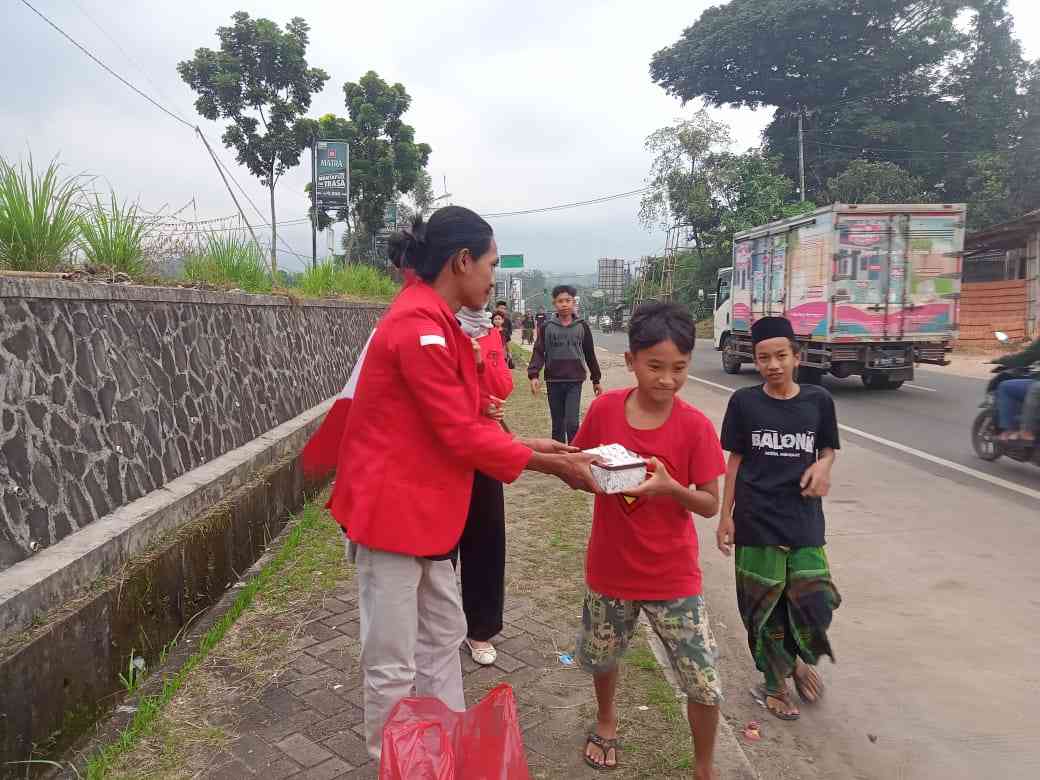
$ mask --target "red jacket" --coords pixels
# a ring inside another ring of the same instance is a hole
[[[496,426],[481,425],[480,392],[471,339],[463,333],[447,304],[427,283],[417,283],[401,291],[378,326],[367,353],[341,445],[336,481],[329,505],[333,515],[354,542],[375,549],[416,556],[442,555],[455,548],[465,524],[475,468],[502,482],[514,482],[528,463],[533,452]]]
[[[486,334],[477,340],[480,345],[483,363],[478,368],[478,374],[482,400],[482,405],[486,406],[491,396],[504,400],[508,398],[514,388],[512,373],[506,362],[506,349],[501,332],[492,329]]]

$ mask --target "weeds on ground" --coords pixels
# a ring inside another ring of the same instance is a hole
[[[231,284],[247,292],[269,292],[273,288],[263,252],[255,243],[230,235],[210,236],[202,250],[186,257],[184,263],[184,276],[189,280],[221,285]]]
[[[388,300],[397,292],[398,286],[389,276],[374,267],[362,264],[341,264],[335,261],[326,261],[302,273],[295,284],[302,294],[312,297],[325,297],[346,296]]]
[[[27,162],[15,167],[0,158],[0,269],[19,271],[53,271],[67,260],[79,235],[78,201],[82,191],[79,177],[63,177],[58,162],[54,159],[43,172],[36,170],[31,155]]]
[[[143,657],[137,656],[135,649],[132,649],[129,657],[126,675],[119,673],[118,677],[121,683],[128,694],[132,693],[138,688],[145,673],[145,663]]]
[[[95,266],[103,265],[132,276],[141,276],[146,270],[144,242],[151,228],[150,220],[143,219],[136,204],[119,203],[114,193],[110,193],[110,202],[105,206],[98,195],[86,208],[79,221],[79,246],[86,261]]]

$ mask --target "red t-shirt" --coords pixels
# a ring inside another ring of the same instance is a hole
[[[596,495],[592,529],[586,557],[586,578],[589,589],[610,597],[629,600],[663,601],[701,594],[702,579],[698,559],[698,539],[692,515],[676,501],[660,496],[635,498],[618,495]],[[712,423],[697,409],[677,397],[668,420],[656,430],[637,430],[628,424],[624,404],[634,388],[607,392],[593,402],[573,444],[583,450],[615,442],[642,456],[658,458],[678,483],[689,486],[708,483],[726,472],[719,440]]]

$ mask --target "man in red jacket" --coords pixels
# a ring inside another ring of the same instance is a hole
[[[414,268],[421,281],[401,292],[379,325],[369,346],[344,434],[330,509],[356,547],[367,746],[372,757],[380,756],[382,726],[395,703],[412,692],[438,698],[455,710],[465,709],[459,652],[467,627],[451,563],[465,523],[475,468],[500,482],[513,482],[524,469],[556,475],[573,487],[596,490],[588,465],[593,459],[549,440],[520,441],[497,427],[481,423],[480,391],[471,341],[454,318],[461,307],[482,308],[490,295],[498,253],[490,226],[471,210],[453,206],[436,211],[427,225],[418,220],[412,230],[393,236],[390,247],[403,267]]]

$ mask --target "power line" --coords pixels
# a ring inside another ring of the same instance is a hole
[[[224,170],[258,215],[263,220],[266,218],[246,191],[234,176],[232,172],[224,162],[215,156],[218,164]],[[298,257],[303,256],[294,251],[281,234],[277,234],[277,238],[282,244],[286,251]],[[276,227],[285,224],[297,224],[312,221],[308,218],[301,219],[285,223],[275,223]],[[264,223],[264,227],[271,227],[271,223]]]
[[[23,4],[94,62],[112,76],[166,114],[190,129],[195,129],[193,125],[164,106],[117,73],[91,52],[75,40],[54,22],[26,0],[20,0]]]
[[[648,187],[643,187],[638,189],[587,200],[530,209],[493,213],[486,213],[482,216],[489,218],[495,218],[542,213],[575,208],[604,203],[649,192],[652,188]]]
[[[901,153],[925,156],[962,156],[973,157],[983,154],[996,153],[1003,150],[964,151],[964,152],[940,150],[920,150],[891,147],[873,147],[857,145],[850,145],[836,144],[817,140],[811,142],[818,146],[855,151],[886,153]]]
[[[74,39],[52,20],[36,8],[27,0],[21,0],[22,3],[52,28],[105,71],[140,96],[172,118],[202,136],[201,129],[166,107],[115,71],[83,45]],[[261,218],[265,219],[264,214],[258,208],[224,163],[215,157],[218,166],[224,170]],[[288,253],[299,257],[303,256],[292,249],[282,236],[278,236]],[[110,35],[80,6],[81,10],[93,24],[111,39]],[[125,57],[130,60],[129,55],[119,46]],[[269,228],[271,223],[264,223]],[[305,219],[300,222],[310,221]]]

